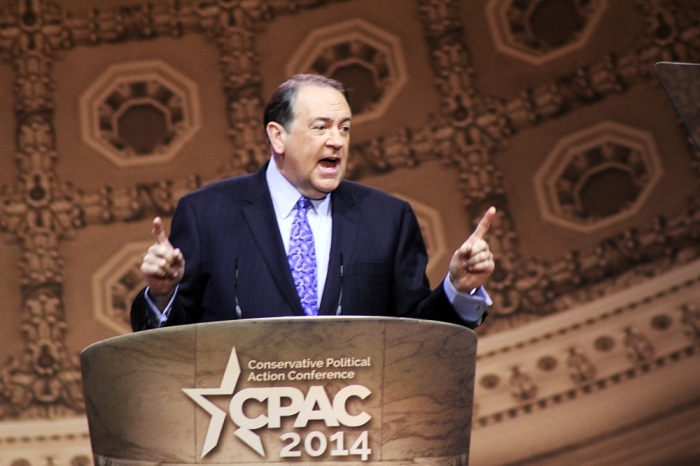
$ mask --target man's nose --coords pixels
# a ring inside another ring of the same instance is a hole
[[[326,145],[332,147],[336,150],[340,150],[344,144],[345,140],[345,136],[341,132],[340,128],[335,128],[330,131]]]

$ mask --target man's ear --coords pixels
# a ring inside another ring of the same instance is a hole
[[[285,146],[287,137],[287,133],[284,127],[280,124],[276,122],[269,122],[266,127],[267,135],[271,145],[272,149],[275,154],[285,154]]]

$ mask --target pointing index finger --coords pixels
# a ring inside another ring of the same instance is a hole
[[[168,241],[167,235],[165,233],[163,226],[162,220],[160,217],[156,217],[153,221],[153,228],[152,233],[155,239],[157,244],[162,244]]]
[[[471,240],[476,241],[483,239],[489,228],[496,214],[496,208],[492,206],[486,212],[473,233],[470,238]]]

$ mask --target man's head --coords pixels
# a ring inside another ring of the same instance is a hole
[[[291,78],[280,86],[272,96],[265,109],[264,118],[265,129],[272,148],[274,161],[283,176],[305,196],[316,199],[321,198],[335,189],[343,178],[348,156],[351,110],[349,106],[346,88],[340,83],[331,79],[315,75],[298,75]]]

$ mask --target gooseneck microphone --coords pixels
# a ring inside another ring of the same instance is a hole
[[[343,257],[343,253],[341,252],[339,257],[340,261],[340,266],[339,270],[340,276],[340,288],[338,304],[336,312],[336,315],[341,315],[342,311],[343,285],[344,287],[344,272]]]
[[[238,267],[238,258],[235,259],[234,283],[234,293],[235,311],[237,319],[242,319],[242,311],[240,307],[237,295],[238,281],[239,276],[238,275],[239,272]]]

